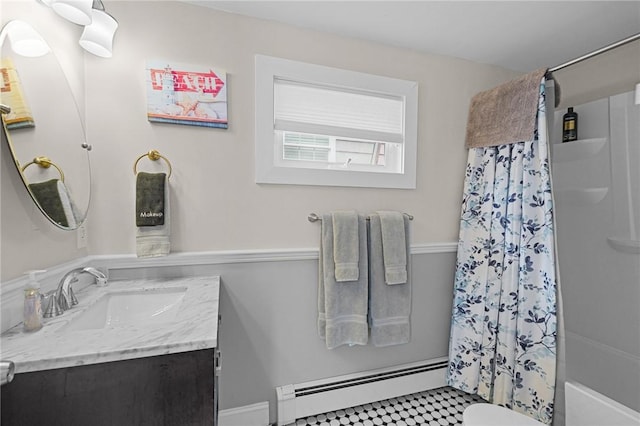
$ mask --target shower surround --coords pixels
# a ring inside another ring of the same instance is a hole
[[[637,238],[640,224],[640,106],[634,104],[633,91],[575,106],[580,118],[580,140],[561,144],[561,117],[566,109],[556,111],[553,132],[552,169],[556,207],[559,267],[563,302],[566,337],[566,381],[577,381],[635,410],[640,411],[640,313],[640,243]]]

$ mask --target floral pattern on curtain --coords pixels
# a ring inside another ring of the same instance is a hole
[[[449,385],[466,392],[477,394],[489,402],[507,407],[547,424],[552,421],[556,364],[556,285],[553,208],[547,135],[543,81],[541,87],[536,130],[534,140],[492,147],[470,149],[466,171],[456,269],[447,379]]]

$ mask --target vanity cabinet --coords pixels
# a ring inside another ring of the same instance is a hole
[[[17,374],[13,381],[1,388],[1,422],[2,426],[27,425],[95,426],[100,425],[174,425],[178,426],[195,425],[215,425],[217,412],[216,377],[217,348],[89,365]]]
[[[43,328],[33,333],[24,333],[19,325],[1,335],[2,358],[15,362],[15,378],[0,390],[0,413],[2,425],[120,426],[137,425],[157,426],[217,425],[217,387],[220,365],[218,338],[220,276],[110,281],[107,287],[89,286],[75,294],[80,303],[57,317],[48,319]],[[156,303],[160,303],[166,316],[159,319]],[[109,317],[114,323],[95,322],[97,318]],[[123,312],[136,311],[130,318],[114,308],[121,307]],[[102,315],[103,311],[112,308],[109,315]]]

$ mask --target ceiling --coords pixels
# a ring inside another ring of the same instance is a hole
[[[201,0],[185,2],[225,11],[321,31],[429,53],[446,55],[499,66],[517,71],[527,72],[542,67],[553,67],[640,32],[640,1],[456,1],[391,1],[313,1],[309,0],[287,1],[232,1]]]

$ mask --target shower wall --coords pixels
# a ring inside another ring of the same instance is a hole
[[[573,106],[579,117],[579,140],[561,144],[562,116],[567,109],[556,111],[552,135],[552,164],[556,209],[559,267],[563,297],[566,343],[566,376],[568,381],[577,381],[637,411],[640,407],[640,247],[638,232],[640,224],[640,106],[634,105],[634,94],[630,92],[579,105]]]

